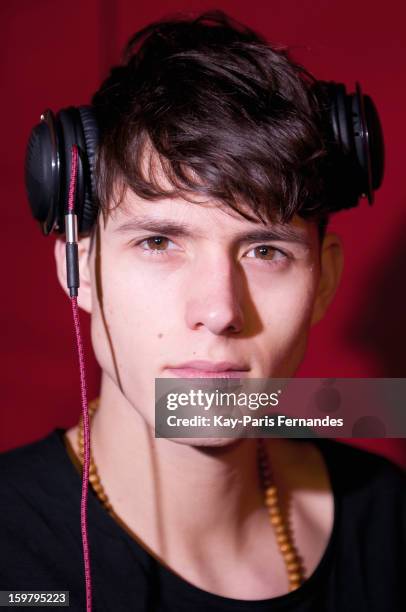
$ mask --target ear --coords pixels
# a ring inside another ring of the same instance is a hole
[[[80,286],[78,292],[77,302],[80,307],[87,312],[90,313],[92,309],[91,298],[90,260],[88,256],[90,245],[90,237],[79,238],[78,245],[79,269],[79,276]],[[65,253],[65,240],[58,237],[55,242],[54,252],[56,264],[58,280],[66,294],[69,296],[69,290],[67,286],[66,256]]]
[[[338,288],[342,273],[344,262],[343,248],[341,240],[337,234],[328,232],[325,236],[321,247],[320,260],[320,277],[312,314],[311,325],[315,324],[322,319]]]

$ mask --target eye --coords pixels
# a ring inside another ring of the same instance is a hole
[[[174,243],[166,237],[162,236],[151,236],[137,243],[141,248],[141,249],[150,253],[164,254],[174,246]],[[171,248],[170,245],[173,245]]]
[[[263,260],[271,263],[284,260],[288,257],[284,252],[271,246],[267,245],[261,245],[252,249],[245,255],[249,258],[255,258]]]

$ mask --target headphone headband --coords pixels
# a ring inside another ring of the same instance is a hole
[[[32,213],[46,235],[53,231],[64,233],[64,219],[71,168],[71,150],[73,143],[79,147],[79,163],[75,206],[78,220],[78,231],[82,234],[89,233],[96,219],[98,210],[96,205],[94,171],[99,132],[93,109],[89,106],[63,108],[55,116],[51,110],[46,110],[41,116],[41,121],[32,130],[27,147],[25,167],[25,182]],[[342,191],[339,207],[329,207],[328,213],[357,206],[360,197],[367,197],[370,205],[374,200],[374,192],[381,186],[384,172],[384,141],[379,117],[372,99],[367,95],[363,95],[358,81],[354,93],[348,95],[344,85],[340,83],[317,81],[313,88],[322,110],[326,141],[330,151],[332,178],[343,177],[338,182]]]

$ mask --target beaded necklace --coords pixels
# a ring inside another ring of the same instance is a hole
[[[300,556],[294,543],[291,528],[285,520],[281,511],[277,487],[273,482],[270,464],[263,438],[258,438],[258,465],[261,483],[263,488],[264,502],[268,512],[270,522],[275,533],[277,543],[287,571],[289,584],[289,591],[295,590],[303,583],[305,572]],[[90,460],[89,481],[94,491],[106,510],[115,513],[102,484],[92,454],[91,453]],[[84,444],[83,417],[81,416],[79,422],[78,435],[79,458],[82,465],[84,461]],[[89,418],[92,418],[99,405],[99,397],[89,402]]]

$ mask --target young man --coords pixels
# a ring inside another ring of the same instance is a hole
[[[332,184],[318,110],[309,75],[282,51],[273,49],[249,31],[230,24],[220,17],[178,21],[152,25],[132,40],[125,65],[114,70],[92,101],[101,131],[95,182],[100,212],[92,235],[81,237],[79,244],[80,284],[78,305],[91,314],[92,342],[102,373],[100,396],[91,424],[93,493],[89,496],[88,521],[95,610],[189,610],[401,611],[404,597],[406,499],[404,474],[385,459],[333,442],[271,438],[264,441],[279,504],[265,506],[258,469],[256,439],[180,440],[154,437],[154,378],[213,376],[246,378],[293,377],[303,358],[311,327],[323,317],[337,289],[344,263],[340,237],[325,230],[332,199],[340,194],[340,185]],[[70,609],[84,610],[84,577],[79,522],[81,433],[79,425],[65,432],[59,428],[45,439],[1,457],[2,495],[0,589],[70,590]],[[66,288],[65,243],[59,238],[54,248],[61,287]]]

